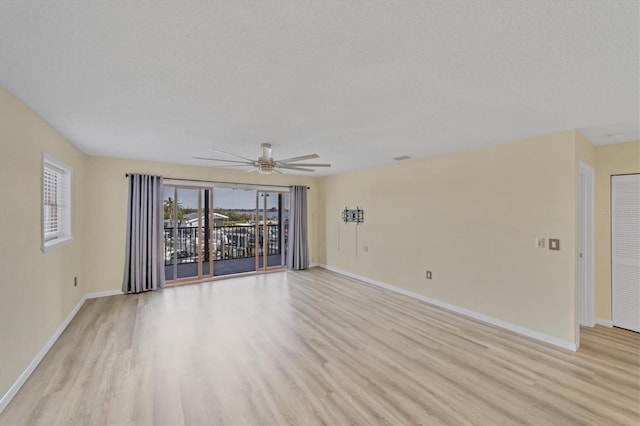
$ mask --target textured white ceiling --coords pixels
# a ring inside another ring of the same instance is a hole
[[[315,152],[335,167],[315,172],[316,176],[392,162],[391,158],[405,154],[422,157],[574,128],[585,129],[585,135],[598,144],[638,138],[639,120],[639,2],[635,0],[470,1],[241,1],[23,1],[1,0],[0,5],[0,82],[88,154],[206,165],[190,157],[211,155],[209,147],[257,158],[261,141],[272,142],[276,159]],[[610,138],[622,128],[626,136]]]

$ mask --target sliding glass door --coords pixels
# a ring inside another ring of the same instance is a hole
[[[214,226],[213,230],[214,262],[214,276],[218,276],[251,272],[256,271],[255,256],[256,225],[257,215],[255,207],[256,189],[243,189],[216,187],[213,190],[214,198]]]
[[[258,270],[282,269],[286,266],[287,233],[288,225],[289,201],[289,194],[282,192],[273,192],[259,191],[257,198],[257,211],[259,215],[259,222],[257,228],[257,232],[259,236],[258,243],[258,250],[256,254],[256,266]]]
[[[170,282],[190,281],[212,277],[211,238],[211,214],[212,198],[210,189],[164,185],[164,244],[165,270],[166,280]]]
[[[289,192],[264,191],[245,187],[241,188],[220,186],[202,187],[164,184],[164,214],[165,270],[167,283],[174,283],[201,280],[212,277],[286,268],[288,215],[289,211]]]

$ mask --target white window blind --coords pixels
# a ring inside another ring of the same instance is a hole
[[[71,169],[47,156],[43,158],[42,180],[42,219],[43,241],[43,250],[71,240]]]

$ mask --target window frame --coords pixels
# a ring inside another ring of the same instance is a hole
[[[42,243],[41,248],[44,254],[55,248],[68,244],[73,240],[72,227],[72,216],[73,196],[72,183],[73,171],[71,167],[43,152],[42,160],[41,175],[41,239]],[[57,220],[58,230],[53,236],[49,233],[45,234],[45,172],[47,168],[52,169],[57,169],[56,172],[62,175],[60,180],[61,185],[58,191],[62,193],[55,196],[63,201],[60,204],[56,203],[58,210]]]

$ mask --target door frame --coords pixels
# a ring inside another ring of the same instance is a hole
[[[212,232],[209,232],[209,240],[207,245],[209,248],[209,274],[203,274],[204,256],[204,238],[206,234],[203,222],[205,208],[202,204],[202,191],[210,190],[209,203],[209,216],[208,220],[211,225],[213,222],[213,193],[212,188],[201,186],[184,184],[164,183],[164,186],[172,187],[174,190],[174,198],[176,201],[176,211],[178,199],[177,195],[179,189],[184,189],[199,190],[198,200],[197,251],[197,276],[193,276],[182,278],[177,278],[177,272],[179,266],[177,262],[177,252],[174,252],[173,267],[174,275],[177,279],[171,280],[166,280],[166,285],[171,285],[187,283],[206,280],[213,278],[214,270],[214,266],[212,254],[213,240]],[[177,235],[177,224],[174,220],[172,230],[174,241]]]
[[[210,224],[214,224],[214,192],[215,188],[244,189],[255,190],[257,194],[261,192],[284,194],[290,194],[290,190],[288,186],[278,185],[271,185],[212,181],[171,178],[165,178],[164,183],[165,186],[196,189],[211,189],[210,204]],[[286,270],[286,258],[283,259],[283,264],[279,266],[267,268],[257,268],[253,271],[217,276],[215,276],[215,267],[213,247],[213,233],[210,233],[209,240],[210,260],[211,264],[210,269],[211,275],[187,278],[168,282],[169,285],[191,283],[209,281],[215,281],[223,279],[244,276],[281,271]],[[284,234],[284,223],[279,229]],[[257,236],[258,227],[256,226],[255,230]],[[256,267],[257,265],[257,256],[256,258]]]
[[[256,206],[257,218],[255,230],[256,240],[255,262],[256,268],[256,272],[267,272],[287,269],[286,260],[284,238],[285,233],[284,226],[284,211],[284,202],[282,202],[285,195],[290,193],[289,191],[277,190],[258,190],[256,193]],[[260,207],[260,194],[271,194],[278,195],[279,232],[281,256],[281,264],[271,267],[268,266],[268,251],[269,245],[267,223],[267,197],[262,197],[263,203]],[[263,244],[267,246],[262,248],[262,258],[263,267],[259,266],[260,255],[259,254],[260,250],[257,249],[257,245],[260,239],[258,235],[259,231],[259,223],[262,218],[263,223],[263,233],[262,238]]]
[[[593,167],[579,160],[578,169],[577,219],[578,236],[577,252],[578,280],[578,325],[584,325],[590,327],[595,326],[594,249],[594,191],[595,173]]]

